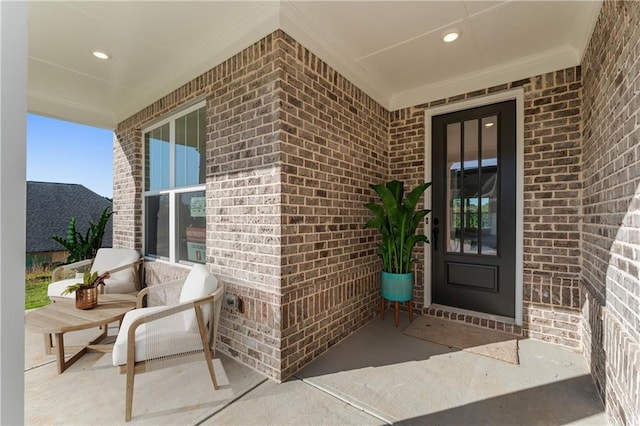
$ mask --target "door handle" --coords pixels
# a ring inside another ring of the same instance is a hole
[[[434,227],[432,229],[433,239],[433,243],[434,251],[438,251],[438,243],[439,227],[438,229],[439,220],[436,218],[434,218],[433,223]]]

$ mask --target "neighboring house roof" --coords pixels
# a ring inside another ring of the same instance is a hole
[[[62,246],[51,238],[54,234],[66,239],[68,226],[71,217],[76,217],[76,229],[84,235],[88,227],[89,221],[97,224],[104,209],[112,206],[112,201],[78,184],[54,183],[27,181],[26,226],[26,253],[65,250]],[[112,219],[110,219],[106,228],[103,240],[103,247],[112,247]]]

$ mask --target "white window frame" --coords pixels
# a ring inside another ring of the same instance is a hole
[[[205,191],[206,197],[206,183],[196,185],[180,187],[175,188],[175,123],[176,119],[206,106],[206,101],[202,100],[190,106],[179,110],[147,127],[142,129],[142,185],[143,189],[142,206],[142,251],[145,259],[149,259],[167,262],[174,264],[193,265],[196,263],[177,259],[176,244],[176,199],[179,194],[200,191]],[[169,155],[169,188],[158,190],[148,191],[144,190],[144,183],[146,178],[145,171],[146,152],[145,147],[145,135],[154,130],[167,124],[169,122],[169,140],[170,144]],[[146,197],[161,195],[164,194],[169,194],[169,257],[150,255],[146,254]],[[206,155],[206,152],[201,154]]]

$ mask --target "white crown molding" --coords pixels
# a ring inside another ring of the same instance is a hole
[[[367,69],[357,63],[355,59],[341,49],[339,40],[334,40],[319,27],[312,19],[297,8],[294,1],[286,0],[281,0],[280,21],[280,28],[294,39],[312,52],[372,98],[389,110],[389,102],[392,93],[391,89],[381,81],[369,73]]]
[[[392,111],[433,101],[518,80],[574,66],[580,65],[579,55],[574,47],[566,45],[540,54],[533,55],[476,72],[470,73],[454,78],[400,92],[392,96],[389,110]]]

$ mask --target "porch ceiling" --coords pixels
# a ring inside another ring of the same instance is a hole
[[[340,2],[277,0],[273,1],[131,2],[78,2],[50,1],[29,3],[29,50],[28,105],[31,112],[96,126],[109,128],[186,82],[216,65],[278,28],[282,29],[311,50],[387,108],[392,110],[579,64],[599,12],[601,1],[346,1]],[[442,33],[451,27],[462,31],[461,39],[447,45],[440,40]],[[90,54],[97,49],[109,52],[113,58],[101,62]]]

